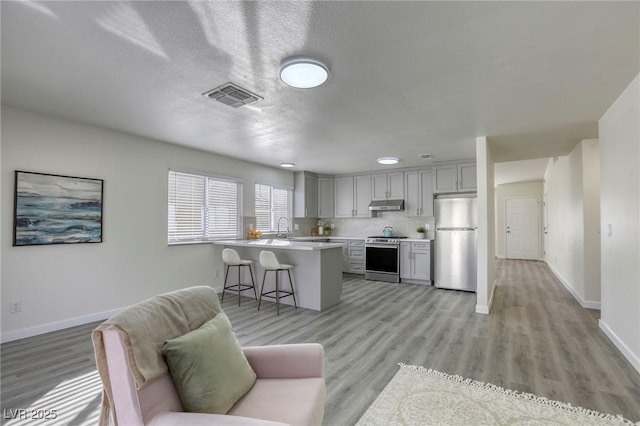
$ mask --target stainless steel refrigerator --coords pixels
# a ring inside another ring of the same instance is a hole
[[[458,194],[438,196],[434,201],[436,231],[435,246],[435,287],[442,288],[476,292],[477,280],[477,199],[475,194]]]

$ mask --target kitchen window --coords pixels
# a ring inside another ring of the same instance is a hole
[[[277,232],[277,228],[278,220],[283,217],[287,217],[287,224],[282,224],[283,228],[291,225],[289,223],[291,216],[292,207],[291,198],[291,189],[279,188],[271,185],[255,183],[255,202],[256,230],[266,233]]]
[[[234,178],[216,177],[183,172],[169,171],[168,176],[168,243],[173,244],[208,241],[226,238],[239,238],[241,234],[241,205],[242,183]]]

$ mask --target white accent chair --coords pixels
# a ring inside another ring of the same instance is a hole
[[[271,426],[300,425],[321,426],[326,396],[324,373],[324,350],[321,345],[312,343],[279,345],[243,348],[243,352],[258,377],[254,385],[226,414],[210,414],[185,412],[178,393],[169,373],[140,384],[138,376],[148,369],[149,363],[142,364],[137,354],[148,353],[160,354],[163,341],[177,337],[175,329],[185,333],[199,327],[204,321],[222,311],[215,291],[209,287],[193,287],[157,296],[129,307],[99,326],[92,334],[98,369],[104,387],[100,426],[116,425],[121,426]],[[211,307],[209,314],[202,317],[203,307]],[[191,309],[197,304],[200,309]]]

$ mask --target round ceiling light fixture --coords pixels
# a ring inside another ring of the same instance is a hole
[[[386,165],[393,165],[398,163],[399,162],[399,158],[395,157],[380,157],[382,158],[378,158],[377,161],[379,164]]]
[[[280,164],[280,167],[287,168],[292,168],[296,165],[294,163],[286,162]]]
[[[305,89],[317,87],[326,82],[329,76],[329,70],[327,66],[320,61],[312,58],[297,56],[284,59],[281,63],[280,70],[280,78],[286,84],[292,87]]]

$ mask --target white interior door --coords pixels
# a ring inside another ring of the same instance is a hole
[[[509,259],[524,259],[535,260],[539,259],[539,201],[537,197],[515,197],[506,199],[505,213],[506,219],[506,257]]]

